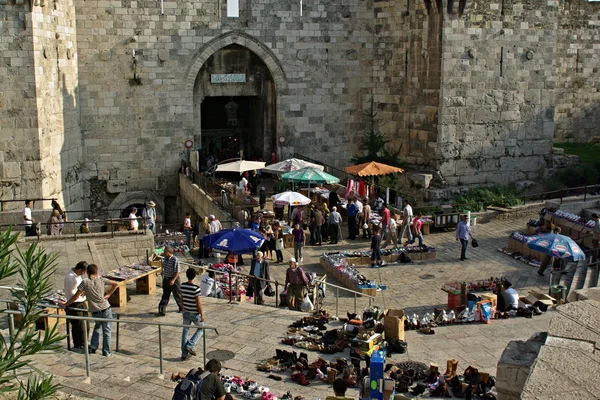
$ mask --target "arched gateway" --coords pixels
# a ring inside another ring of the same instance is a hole
[[[186,92],[193,99],[194,115],[194,142],[200,145],[209,154],[219,154],[223,157],[236,156],[241,152],[245,158],[258,157],[267,158],[272,151],[277,152],[278,115],[277,108],[278,101],[277,96],[278,92],[286,87],[286,77],[280,64],[273,52],[257,40],[243,33],[231,32],[214,39],[203,47],[195,58],[186,75]]]

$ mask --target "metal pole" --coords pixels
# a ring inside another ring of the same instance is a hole
[[[119,350],[119,340],[120,334],[119,336],[120,328],[120,324],[118,321],[116,324],[116,352],[120,351]],[[116,319],[119,320],[120,318],[120,314],[116,314]]]
[[[228,270],[229,278],[229,293],[230,291],[229,298],[229,302],[231,303],[233,302],[232,297],[232,274],[231,269],[229,272]]]
[[[161,376],[163,373],[163,360],[162,341],[162,336],[161,325],[158,326],[159,342],[159,355],[160,365],[159,369]]]
[[[14,314],[9,314],[9,329],[10,341],[11,345],[12,343],[16,338],[14,338],[14,332],[15,328],[14,319]]]
[[[204,359],[203,365],[206,365],[206,335],[207,333],[204,329],[203,333],[202,338],[203,336],[203,361]]]
[[[277,281],[275,283],[276,288],[275,289],[275,303],[277,309],[279,306],[279,294],[278,285],[279,285]]]
[[[85,361],[86,373],[86,377],[90,377],[89,353],[88,336],[88,321],[84,319],[84,345]]]
[[[67,348],[69,350],[71,350],[71,343],[72,329],[71,329],[69,320],[66,320],[66,330]],[[57,321],[58,323],[58,320]]]
[[[340,316],[339,315],[339,311],[338,307],[339,303],[339,289],[340,288],[336,287],[336,317]]]
[[[357,295],[358,294],[354,293],[354,313],[357,313]]]

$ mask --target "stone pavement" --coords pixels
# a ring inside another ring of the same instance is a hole
[[[480,244],[478,249],[469,248],[466,262],[459,262],[459,246],[454,239],[454,233],[436,233],[425,237],[425,243],[438,249],[438,259],[374,269],[362,265],[362,271],[368,277],[387,284],[388,290],[379,292],[374,304],[387,308],[403,308],[409,313],[424,313],[446,304],[447,295],[439,289],[443,282],[454,280],[473,280],[502,275],[512,281],[518,292],[526,294],[531,289],[547,291],[547,280],[538,276],[534,267],[523,264],[497,251],[497,247],[505,246],[509,232],[523,227],[527,218],[520,220],[496,221],[474,226],[473,231]],[[323,398],[332,392],[328,385],[314,382],[309,387],[300,387],[289,379],[289,373],[281,383],[266,378],[266,373],[256,371],[256,363],[275,354],[275,348],[294,349],[279,343],[288,325],[304,314],[285,309],[247,304],[230,304],[225,300],[203,299],[208,325],[218,327],[219,335],[208,333],[207,350],[229,350],[235,353],[234,359],[224,362],[225,373],[259,380],[280,395],[290,389],[294,395],[301,394],[308,398]],[[143,391],[148,399],[167,398],[172,385],[155,377],[158,372],[158,331],[156,327],[120,324],[120,353],[108,360],[100,356],[92,356],[92,386],[80,383],[85,377],[82,356],[74,353],[52,354],[34,358],[38,364],[49,365],[46,369],[57,375],[70,393],[97,398],[116,398],[94,388],[119,385],[120,398],[133,398],[132,390]],[[536,332],[546,330],[553,311],[531,319],[518,318],[494,321],[489,324],[458,325],[436,328],[436,335],[426,336],[413,331],[407,331],[408,354],[394,356],[391,361],[412,360],[443,365],[450,358],[458,359],[460,372],[470,364],[495,375],[497,363],[507,343],[512,340],[526,339]],[[123,318],[180,323],[182,319],[171,303],[166,317],[157,319],[154,315],[161,291],[154,296],[131,295],[132,299],[127,306],[118,310]],[[203,362],[200,357],[184,362],[179,361],[180,328],[162,328],[165,377],[174,372],[184,372]],[[324,270],[318,265],[318,256],[325,251],[340,249],[364,249],[370,247],[366,239],[350,243],[346,241],[337,246],[309,247],[305,249],[304,268],[322,275]],[[340,315],[354,310],[354,299],[351,295],[339,298]],[[285,265],[272,265],[272,277],[280,282],[284,281]],[[330,311],[335,310],[335,301],[332,290],[328,289],[324,307]],[[357,298],[359,311],[368,304],[366,298]],[[317,357],[317,352],[309,352],[310,361]],[[286,249],[284,255],[286,259],[291,255]],[[347,351],[335,356],[349,356]],[[127,375],[130,382],[122,383]],[[329,282],[339,284],[332,278]],[[113,347],[115,334],[113,326]]]

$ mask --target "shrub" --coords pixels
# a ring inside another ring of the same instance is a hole
[[[489,206],[496,206],[507,207],[522,204],[522,200],[518,197],[518,193],[515,188],[506,186],[493,186],[491,187],[476,187],[472,188],[465,194],[460,196],[456,199],[456,203],[461,207],[476,212],[485,210]]]

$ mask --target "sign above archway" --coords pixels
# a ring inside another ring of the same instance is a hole
[[[211,83],[246,83],[246,74],[211,74]]]

